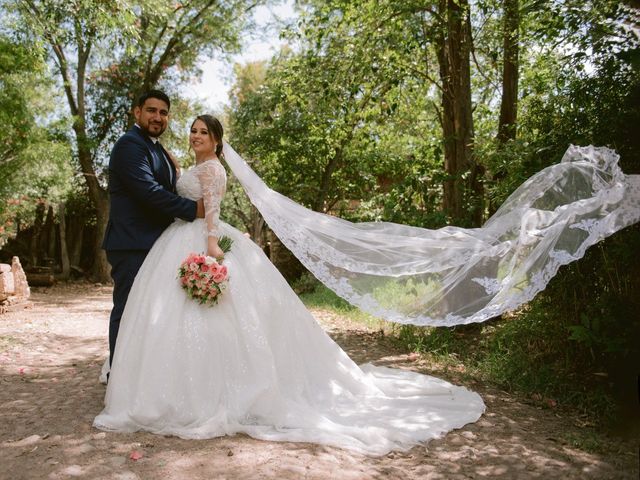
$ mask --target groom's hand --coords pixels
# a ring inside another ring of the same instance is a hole
[[[196,203],[197,203],[197,207],[196,218],[204,218],[205,216],[205,210],[204,203],[202,199],[198,199]]]

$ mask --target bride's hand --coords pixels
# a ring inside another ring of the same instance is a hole
[[[208,241],[207,254],[212,257],[216,258],[216,260],[222,260],[224,257],[224,252],[218,245],[218,239],[215,237],[209,237]]]

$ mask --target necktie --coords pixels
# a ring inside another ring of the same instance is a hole
[[[155,147],[160,158],[164,160],[167,166],[169,173],[169,175],[170,183],[173,184],[173,172],[170,163],[169,159],[165,156],[161,145],[159,141],[155,141]]]

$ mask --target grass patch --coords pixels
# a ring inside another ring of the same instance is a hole
[[[423,353],[442,362],[460,361],[465,367],[465,376],[476,378],[495,385],[504,390],[536,400],[543,406],[550,408],[560,407],[567,408],[597,424],[605,426],[613,424],[620,413],[618,405],[608,377],[599,375],[590,359],[589,353],[569,339],[570,334],[565,326],[551,315],[536,310],[522,312],[509,318],[481,325],[468,331],[466,327],[446,328],[402,327],[396,332],[398,340],[412,350]]]
[[[355,322],[363,324],[370,328],[377,329],[384,327],[388,327],[388,323],[366,313],[346,301],[337,295],[331,290],[318,282],[313,290],[304,292],[298,295],[307,308],[315,308],[329,311]]]
[[[590,453],[604,454],[610,452],[612,448],[611,444],[603,437],[601,433],[590,430],[579,433],[569,432],[562,435],[560,440],[570,446]]]

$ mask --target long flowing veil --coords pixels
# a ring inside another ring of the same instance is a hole
[[[352,223],[336,217],[312,211],[267,187],[243,159],[225,142],[224,151],[226,162],[270,227],[280,239],[315,276],[338,295],[367,312],[390,321],[419,325],[448,326],[483,321],[515,308],[531,299],[544,288],[560,267],[582,257],[587,248],[615,232],[640,220],[640,175],[624,175],[618,165],[619,156],[608,148],[570,146],[560,162],[537,173],[520,186],[481,228],[465,229],[451,226],[435,230],[383,222]]]

